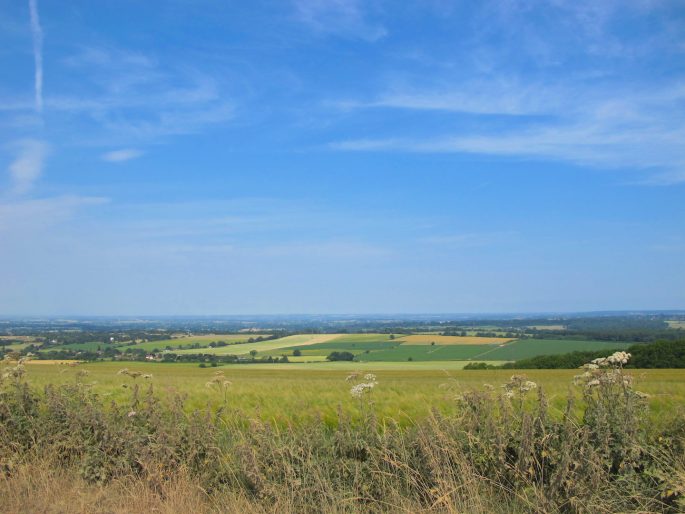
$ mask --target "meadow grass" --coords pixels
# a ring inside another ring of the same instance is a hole
[[[503,514],[541,513],[682,512],[685,507],[685,415],[685,370],[623,370],[617,365],[576,370],[531,370],[524,376],[505,370],[448,370],[386,367],[394,363],[365,363],[377,367],[354,375],[347,367],[327,368],[334,364],[229,365],[210,369],[184,364],[98,362],[66,365],[4,361],[0,381],[0,512],[201,512],[366,513],[407,512]]]

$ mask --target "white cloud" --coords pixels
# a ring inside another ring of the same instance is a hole
[[[91,197],[70,195],[48,198],[28,199],[0,202],[0,233],[4,233],[4,237],[10,233],[20,240],[32,239],[27,233],[55,226],[72,218],[78,210],[84,207],[104,204],[109,200],[101,197]]]
[[[113,163],[123,162],[135,159],[143,155],[143,152],[139,150],[130,148],[116,150],[107,152],[102,155],[102,159],[108,162],[115,162]]]
[[[34,84],[35,94],[35,109],[40,113],[43,108],[43,57],[42,52],[43,38],[42,27],[41,29],[37,5],[37,0],[29,0],[30,20],[33,43],[33,49],[35,68]]]
[[[384,26],[369,22],[362,6],[368,7],[368,2],[362,2],[358,0],[295,0],[296,15],[299,21],[306,24],[316,32],[360,39],[372,42],[376,41],[387,35],[387,31]]]
[[[16,149],[16,156],[10,164],[8,168],[12,183],[12,192],[15,194],[21,194],[25,193],[31,189],[35,181],[41,176],[49,147],[45,142],[33,139],[27,139],[14,142],[11,147]]]
[[[560,160],[600,168],[615,169],[620,168],[648,171],[652,177],[648,182],[665,184],[685,181],[685,112],[682,107],[685,100],[685,88],[677,83],[661,89],[637,92],[610,86],[587,88],[581,86],[559,87],[531,86],[520,91],[516,86],[509,90],[483,84],[479,94],[473,95],[456,87],[453,94],[441,94],[427,89],[424,94],[388,95],[375,102],[357,105],[361,107],[385,106],[394,108],[479,114],[530,115],[504,128],[496,124],[489,125],[486,118],[475,128],[457,129],[450,133],[443,131],[427,136],[416,137],[364,138],[335,142],[331,146],[340,150],[363,151],[383,150],[446,153],[466,153]]]

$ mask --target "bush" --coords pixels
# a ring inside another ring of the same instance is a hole
[[[98,502],[105,501],[107,488],[121,480],[131,481],[151,493],[151,498],[169,495],[169,485],[199,484],[179,490],[197,490],[200,484],[207,511],[216,511],[224,495],[242,499],[244,512],[476,512],[481,513],[566,512],[684,512],[685,422],[681,413],[663,434],[647,425],[645,396],[634,390],[620,357],[589,366],[574,380],[578,389],[562,414],[548,407],[544,391],[523,375],[515,375],[501,388],[455,392],[456,408],[446,413],[437,412],[404,428],[390,418],[379,419],[370,393],[376,384],[376,375],[351,374],[347,383],[353,383],[349,407],[341,406],[337,422],[318,420],[283,426],[248,418],[230,408],[230,383],[218,370],[207,384],[221,406],[198,411],[190,407],[181,393],[155,394],[151,376],[144,378],[127,371],[129,397],[115,403],[92,392],[77,374],[75,383],[48,386],[41,391],[28,386],[22,361],[6,364],[0,374],[0,495],[4,499],[14,495],[23,466],[35,464],[37,482],[50,475],[77,476],[100,489]],[[349,410],[357,408],[361,419],[353,424]],[[135,379],[151,380],[144,390]]]
[[[351,352],[341,351],[343,352],[333,351],[327,356],[327,360],[332,361],[353,361],[355,356]]]

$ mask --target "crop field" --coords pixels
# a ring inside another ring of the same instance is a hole
[[[482,337],[468,336],[450,336],[436,335],[421,334],[417,335],[411,335],[398,338],[403,344],[414,345],[430,345],[434,343],[436,345],[457,345],[472,344],[476,345],[489,344],[499,344],[508,342],[514,340],[510,338]]]
[[[230,344],[246,342],[251,338],[262,337],[266,336],[263,334],[249,334],[214,334],[182,337],[156,341],[141,342],[127,347],[134,349],[142,349],[150,351],[154,349],[164,349],[168,346],[175,348],[192,345],[197,343],[204,347],[208,347],[209,343],[222,341]]]
[[[534,357],[540,355],[549,355],[562,354],[577,351],[593,351],[604,350],[611,351],[625,349],[634,343],[622,342],[586,341],[529,339],[514,341],[485,352],[473,358],[488,360],[516,360]]]
[[[188,353],[186,354],[200,353],[220,355],[245,355],[254,350],[261,354],[262,353],[280,349],[307,346],[325,342],[340,336],[337,334],[306,334],[302,335],[296,335],[272,340],[256,342],[224,347],[196,349],[185,349],[175,352],[181,354]]]
[[[666,322],[669,324],[669,328],[677,329],[681,329],[685,330],[685,320],[670,320]]]
[[[441,346],[419,345],[413,345],[401,344],[396,347],[362,354],[357,357],[361,361],[406,361],[413,360],[418,361],[465,360],[469,360],[487,352],[493,348],[489,345],[445,345]]]
[[[126,363],[106,362],[82,364],[72,367],[57,363],[38,364],[30,363],[27,367],[27,382],[39,389],[49,383],[72,383],[77,380],[79,371],[88,371],[88,376],[79,378],[105,399],[123,402],[130,398],[132,385],[137,384],[145,388],[151,385],[165,397],[175,393],[188,395],[191,407],[200,409],[222,399],[219,393],[206,385],[218,370],[231,382],[228,392],[228,405],[249,415],[286,423],[321,416],[329,423],[336,422],[338,405],[355,413],[359,406],[349,394],[350,384],[344,379],[354,370],[376,373],[379,385],[373,390],[373,400],[379,415],[409,422],[425,416],[433,406],[446,411],[453,409],[457,393],[489,384],[497,388],[506,382],[513,373],[509,370],[470,371],[455,369],[455,363],[434,361],[411,363],[385,362],[351,363],[232,365],[215,368],[199,368],[196,364]],[[651,403],[654,414],[685,404],[685,370],[630,370],[636,379],[636,389],[652,395]],[[576,370],[529,370],[526,375],[544,388],[552,406],[562,410]],[[152,379],[132,378],[116,373],[123,368],[152,374]]]
[[[462,361],[461,367],[470,361],[511,361],[543,355],[561,354],[576,351],[616,350],[628,348],[632,343],[626,342],[611,342],[580,340],[548,339],[514,339],[465,336],[442,336],[434,334],[422,334],[392,337],[388,334],[303,334],[273,340],[214,348],[184,349],[175,352],[181,354],[246,355],[255,350],[258,357],[279,357],[285,355],[293,362],[314,364],[324,360],[331,352],[348,352],[354,354],[356,362],[447,361]],[[296,350],[300,355],[294,356]]]

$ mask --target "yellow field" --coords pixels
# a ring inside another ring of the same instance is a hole
[[[515,340],[510,338],[479,337],[473,336],[449,336],[437,335],[421,334],[419,335],[410,335],[398,339],[402,344],[415,345],[429,345],[434,342],[437,345],[469,345],[492,344],[503,344]]]
[[[252,343],[246,343],[214,348],[189,349],[178,350],[174,352],[179,354],[192,353],[197,353],[223,355],[244,355],[248,354],[253,350],[260,352],[267,352],[293,346],[306,346],[329,341],[341,336],[341,334],[305,334],[303,335],[297,335],[271,340]]]
[[[0,339],[5,340],[19,340],[27,342],[31,342],[36,340],[37,339],[33,336],[29,336],[19,335],[15,336],[11,335],[0,335]]]
[[[667,322],[670,328],[677,329],[685,329],[685,321],[679,320],[669,320]]]
[[[130,399],[130,388],[135,382],[144,388],[151,384],[164,399],[176,392],[188,395],[191,408],[205,409],[208,402],[219,402],[222,396],[205,384],[220,370],[230,382],[229,404],[251,416],[291,422],[319,415],[335,424],[339,405],[353,412],[360,405],[350,396],[350,383],[345,380],[351,371],[372,372],[378,376],[378,385],[373,392],[374,404],[380,417],[392,417],[399,420],[423,418],[434,407],[446,411],[454,409],[456,396],[459,392],[491,385],[498,389],[517,371],[511,370],[481,370],[467,371],[456,369],[465,362],[447,362],[377,363],[325,362],[310,364],[253,364],[200,368],[195,364],[173,364],[130,362],[112,362],[84,363],[73,368],[65,365],[30,365],[26,367],[26,379],[31,386],[42,390],[46,384],[73,383],[78,379],[91,386],[92,390],[108,400],[123,401]],[[672,411],[685,403],[685,370],[629,370],[635,379],[635,389],[650,394],[650,404],[655,422],[667,418],[662,415]],[[569,389],[580,395],[581,389],[572,385],[578,370],[524,370],[526,376],[544,388],[551,406],[558,412],[563,412]],[[152,379],[133,379],[116,373],[123,368],[152,374]],[[90,371],[88,376],[79,378],[79,372]]]
[[[61,365],[74,366],[78,365],[83,361],[69,360],[29,360],[24,363],[32,365]]]

